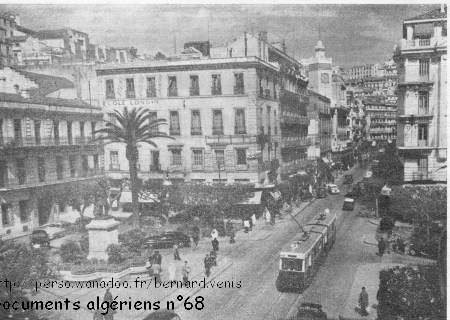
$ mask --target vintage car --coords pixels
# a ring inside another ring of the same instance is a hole
[[[31,246],[34,248],[46,247],[50,247],[50,238],[48,234],[45,230],[39,229],[32,231],[32,233],[30,239]]]
[[[354,204],[355,200],[351,198],[346,198],[344,199],[343,208],[341,209],[348,211],[350,211],[354,210]]]
[[[297,315],[293,318],[296,320],[328,320],[327,315],[322,309],[322,305],[313,303],[302,303],[298,309]]]
[[[329,193],[332,194],[339,194],[340,192],[340,191],[337,185],[335,184],[327,184],[327,188]]]
[[[180,247],[190,247],[190,237],[181,232],[172,231],[174,232],[167,232],[157,235],[151,236],[147,238],[145,243],[146,247],[154,249],[168,248],[172,248],[174,245],[178,245]]]

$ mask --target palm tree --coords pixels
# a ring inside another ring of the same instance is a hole
[[[126,146],[126,157],[129,163],[130,180],[131,186],[133,215],[135,225],[138,221],[139,214],[138,199],[139,192],[137,170],[138,158],[138,144],[146,143],[157,148],[157,146],[153,139],[158,138],[165,138],[174,139],[165,133],[159,131],[160,126],[168,124],[165,119],[155,119],[151,117],[148,109],[140,108],[134,108],[129,110],[125,107],[122,112],[115,110],[110,121],[106,121],[105,126],[94,133],[99,134],[98,139],[102,140],[105,144],[116,143],[124,143]]]

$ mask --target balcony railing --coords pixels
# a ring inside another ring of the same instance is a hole
[[[191,128],[191,135],[202,135],[202,131],[201,128]]]
[[[256,143],[257,140],[255,135],[219,135],[217,136],[205,136],[206,144],[251,144]]]
[[[223,127],[213,127],[212,132],[213,135],[223,135]]]
[[[29,147],[54,146],[82,145],[95,144],[99,144],[99,141],[95,140],[91,137],[74,137],[70,139],[66,137],[53,138],[55,137],[47,138],[25,137],[19,138],[7,137],[3,137],[3,139],[0,139],[0,147],[7,148]]]
[[[432,37],[430,38],[422,39],[418,38],[411,40],[402,39],[401,42],[401,49],[404,50],[422,48],[438,46],[446,47],[446,43],[447,43],[446,37],[438,38]]]
[[[292,147],[309,146],[307,137],[283,137],[282,135],[281,140],[281,146],[284,147]]]

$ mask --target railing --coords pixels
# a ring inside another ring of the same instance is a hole
[[[199,96],[199,88],[190,88],[190,96]]]
[[[307,137],[283,137],[282,135],[281,140],[281,146],[284,147],[291,147],[302,146],[306,146],[308,145],[308,141]]]
[[[180,135],[180,129],[178,128],[176,129],[172,128],[170,129],[169,130],[169,135]]]
[[[255,135],[220,135],[216,136],[205,136],[206,144],[249,144],[256,143],[256,139],[257,140]]]
[[[216,87],[212,86],[214,87],[211,87],[211,94],[214,95],[222,95],[222,92],[221,88]]]
[[[109,170],[112,171],[120,171],[120,164],[110,164],[109,166]]]
[[[430,39],[431,38],[426,38],[428,39],[419,39],[419,46],[429,46],[431,42]]]
[[[0,147],[8,148],[27,147],[50,146],[57,146],[76,145],[99,144],[100,142],[95,140],[91,137],[74,137],[71,139],[64,137],[55,138],[53,137],[49,138],[29,137],[16,138],[10,137],[3,137],[3,139],[0,139]]]
[[[439,38],[431,37],[432,38],[421,39],[417,38],[412,40],[401,39],[401,48],[402,50],[413,49],[423,47],[446,46],[447,41],[446,37]]]
[[[223,127],[213,127],[212,132],[213,135],[223,135]]]

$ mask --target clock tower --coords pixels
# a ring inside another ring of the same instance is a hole
[[[320,39],[315,46],[315,54],[312,58],[304,60],[304,64],[306,65],[308,72],[309,83],[308,88],[322,95],[332,99],[332,58],[326,57],[325,52],[325,47]]]

